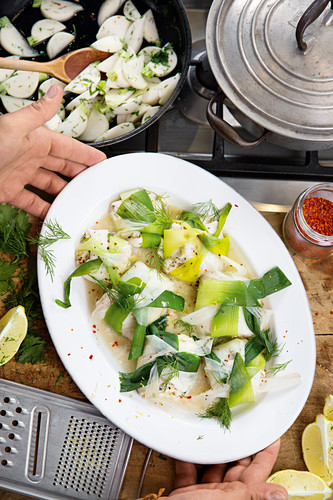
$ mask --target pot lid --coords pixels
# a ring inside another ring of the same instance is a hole
[[[325,0],[320,0],[322,13],[306,30],[303,39],[307,46],[305,52],[299,48],[296,38],[296,31],[299,21],[309,4],[305,5],[303,0],[214,0],[209,11],[206,30],[207,53],[212,70],[222,90],[238,109],[264,128],[285,136],[308,140],[327,141],[333,134],[333,11]]]

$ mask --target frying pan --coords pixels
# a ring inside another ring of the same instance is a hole
[[[163,47],[166,42],[171,43],[178,57],[177,67],[168,77],[180,72],[180,78],[174,91],[168,100],[155,115],[142,125],[119,137],[109,140],[93,143],[97,147],[109,146],[131,138],[146,129],[159,119],[170,107],[176,98],[185,82],[190,61],[191,53],[191,32],[187,16],[181,0],[134,0],[135,5],[142,15],[149,9],[152,9]],[[79,0],[80,5],[85,8],[68,21],[64,22],[69,32],[75,32],[75,39],[63,53],[88,46],[96,40],[96,34],[99,28],[96,18],[103,0]],[[7,16],[26,38],[30,35],[31,27],[38,20],[43,18],[39,8],[32,8],[32,0],[0,0],[0,17]],[[40,43],[37,48],[40,53],[44,51],[46,44]],[[48,59],[41,54],[36,60],[40,61]],[[0,48],[0,57],[9,54]],[[0,111],[4,111],[0,106]]]

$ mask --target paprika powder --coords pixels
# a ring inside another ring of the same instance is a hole
[[[286,242],[299,254],[305,257],[314,258],[323,258],[329,255],[333,250],[333,184],[317,184],[302,192],[296,200],[291,210],[286,216],[283,225],[283,236]]]

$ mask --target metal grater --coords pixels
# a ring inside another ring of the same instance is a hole
[[[118,500],[132,446],[133,440],[99,413],[92,404],[0,379],[0,487],[39,498],[56,500],[69,499],[97,499]]]

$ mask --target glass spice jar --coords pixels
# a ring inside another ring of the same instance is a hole
[[[316,259],[327,257],[333,250],[333,184],[318,184],[309,188],[300,194],[289,213],[285,217],[282,228],[284,240],[299,254],[305,257]]]

